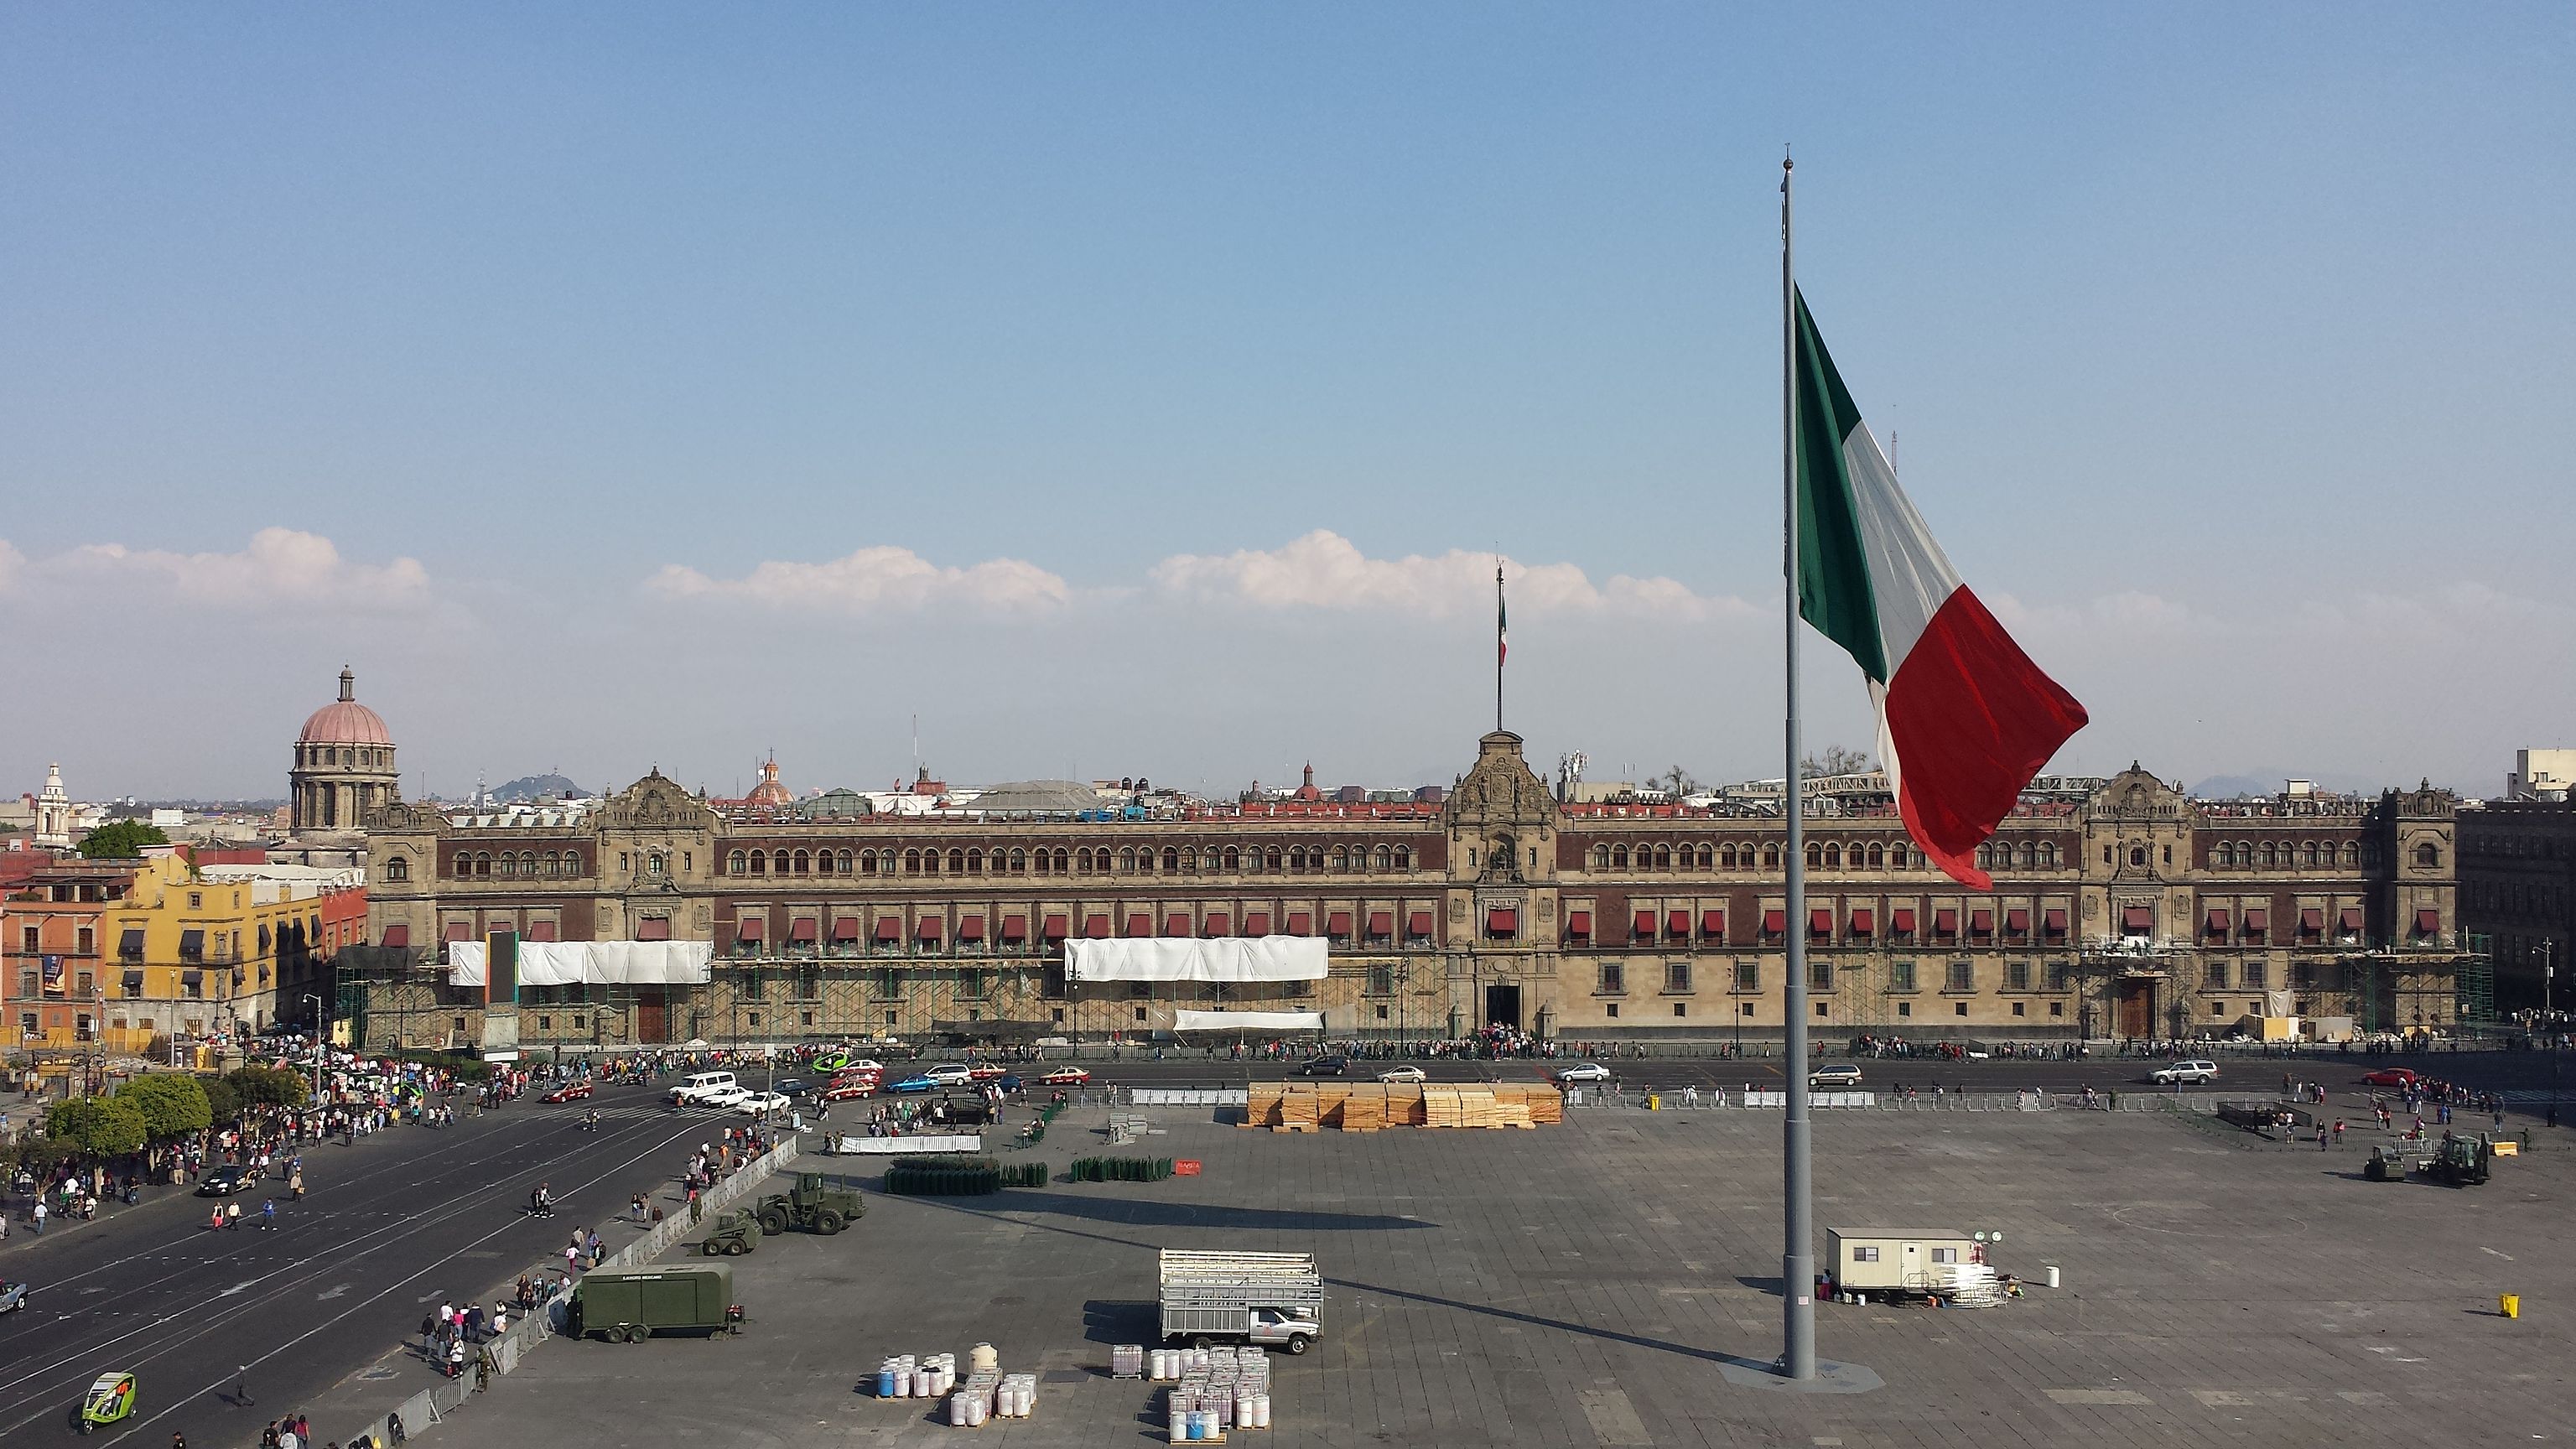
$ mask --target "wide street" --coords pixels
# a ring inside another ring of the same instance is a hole
[[[345,1146],[329,1140],[305,1150],[306,1202],[287,1204],[284,1183],[273,1179],[239,1195],[245,1226],[217,1234],[204,1225],[211,1200],[175,1193],[36,1240],[20,1223],[0,1253],[0,1275],[33,1283],[29,1307],[0,1319],[0,1442],[27,1443],[74,1435],[72,1415],[84,1387],[103,1370],[138,1372],[141,1398],[133,1417],[91,1442],[164,1445],[175,1430],[201,1445],[253,1444],[262,1425],[416,1334],[425,1305],[483,1299],[562,1247],[574,1228],[598,1226],[612,1251],[632,1234],[615,1223],[636,1191],[670,1188],[690,1148],[726,1118],[662,1108],[653,1089],[626,1086],[600,1094],[601,1131],[580,1131],[582,1105],[546,1106],[526,1100],[442,1130],[402,1125]],[[554,1220],[535,1220],[523,1210],[530,1189],[549,1180],[561,1206]],[[264,1197],[279,1199],[277,1230],[263,1233],[253,1226]],[[232,1401],[246,1379],[252,1403]]]

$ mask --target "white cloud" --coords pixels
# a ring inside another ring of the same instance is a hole
[[[783,609],[826,608],[848,613],[920,609],[932,605],[965,604],[1004,609],[1051,609],[1070,603],[1073,591],[1063,578],[1025,561],[997,558],[962,568],[937,566],[905,547],[881,546],[860,549],[842,558],[822,563],[763,561],[740,579],[717,579],[685,565],[668,565],[646,583],[648,590],[678,599],[734,599]]]
[[[132,548],[116,543],[87,544],[33,561],[0,540],[0,590],[20,585],[69,587],[105,581],[167,589],[181,599],[201,606],[249,611],[282,606],[318,606],[365,611],[411,610],[427,602],[430,580],[421,563],[405,556],[379,566],[346,561],[330,538],[298,530],[272,526],[256,533],[242,551],[192,553]]]
[[[1271,609],[1310,609],[1440,616],[1480,610],[1492,603],[1494,555],[1455,549],[1436,557],[1370,558],[1349,540],[1328,530],[1317,530],[1274,550],[1240,550],[1224,555],[1177,555],[1164,559],[1150,572],[1155,585],[1169,596]],[[1739,598],[1699,595],[1674,578],[1614,575],[1597,586],[1580,566],[1568,563],[1528,565],[1505,561],[1508,588],[1533,613],[1601,613],[1682,620],[1748,616],[1758,612]]]
[[[2210,632],[2218,627],[2215,622],[2182,603],[2143,591],[2129,590],[2072,603],[2031,604],[2009,594],[1985,595],[1993,613],[2009,630],[2035,635],[2058,634],[2095,635],[2108,634],[2119,637],[2168,636]]]

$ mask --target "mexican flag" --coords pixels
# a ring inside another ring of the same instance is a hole
[[[1864,672],[1877,715],[1879,752],[1911,838],[1951,877],[1981,890],[1993,883],[1974,863],[1974,852],[2009,812],[2023,788],[2088,717],[2082,706],[2035,665],[1958,577],[1906,496],[1837,373],[1801,296],[1796,297],[1797,482],[1801,617],[1850,653]]]

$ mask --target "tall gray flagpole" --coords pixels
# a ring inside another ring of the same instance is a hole
[[[1785,1047],[1783,1342],[1778,1371],[1791,1381],[1815,1378],[1811,1182],[1812,1172],[1808,1085],[1806,919],[1799,699],[1800,548],[1797,500],[1797,347],[1791,200],[1792,160],[1784,156],[1781,212],[1784,346],[1784,571],[1786,583],[1784,680],[1787,951],[1784,1009]]]

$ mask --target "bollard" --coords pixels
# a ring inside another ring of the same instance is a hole
[[[2518,1294],[2500,1294],[2498,1299],[2501,1316],[2509,1319],[2518,1319],[2520,1298]]]

